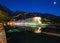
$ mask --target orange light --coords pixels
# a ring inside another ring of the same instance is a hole
[[[41,33],[42,31],[41,32],[41,27],[40,27],[36,30],[34,30],[34,33]]]
[[[12,26],[13,22],[14,21],[9,21],[8,24],[10,26]]]

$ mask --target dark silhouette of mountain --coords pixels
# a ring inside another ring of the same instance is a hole
[[[54,15],[45,13],[44,15],[44,13],[40,13],[30,12],[18,11],[17,11],[13,14],[18,15],[29,16],[27,17],[32,16],[41,16],[43,18],[52,18],[53,16],[53,18],[57,16]]]
[[[17,16],[17,18],[21,19],[19,18],[23,19],[21,18],[25,19],[23,18],[29,18],[37,16],[44,18],[53,19],[57,17],[57,16],[50,14],[44,13],[46,14],[40,13],[30,12],[26,12],[16,11],[14,14],[14,16]],[[18,15],[19,15],[19,16],[18,17]]]
[[[0,4],[0,10],[1,10],[7,13],[11,16],[12,16],[13,12],[13,11],[3,5]]]
[[[60,23],[60,19],[59,21],[60,17],[60,16],[56,16],[52,14],[44,13],[42,13],[30,12],[18,11],[17,11],[12,15],[14,15],[13,18],[15,18],[17,20],[21,19],[25,19],[38,16],[39,18],[40,16],[43,20],[43,18],[49,19],[51,22],[55,22]]]

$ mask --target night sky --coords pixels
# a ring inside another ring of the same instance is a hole
[[[53,14],[59,16],[60,16],[60,0],[0,0],[0,4],[4,5],[5,6],[15,12],[17,10],[29,12],[33,12],[46,13]]]

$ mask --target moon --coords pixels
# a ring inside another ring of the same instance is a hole
[[[54,2],[52,3],[55,5],[58,3]]]

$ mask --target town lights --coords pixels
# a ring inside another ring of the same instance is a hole
[[[8,26],[9,25],[13,27],[17,27],[21,29],[24,27],[25,30],[32,31],[36,33],[41,33],[41,26],[42,22],[41,21],[41,17],[34,17],[32,18],[24,19],[20,20],[20,19],[16,21],[12,21],[8,22]]]

